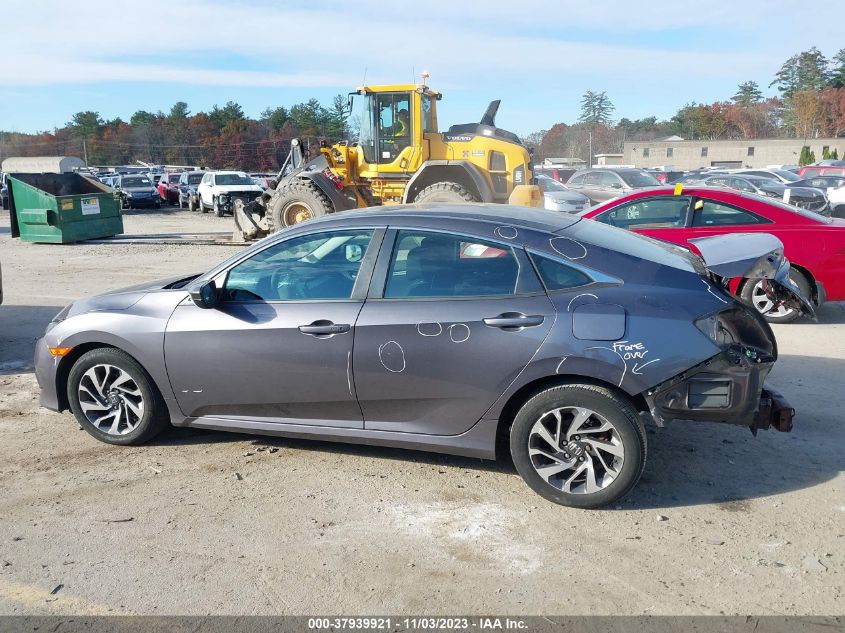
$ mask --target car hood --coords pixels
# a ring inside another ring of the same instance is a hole
[[[257,185],[252,184],[250,185],[245,184],[243,185],[215,185],[214,189],[216,193],[239,192],[250,192],[263,193],[263,189]]]
[[[578,204],[586,203],[589,198],[575,191],[553,191],[549,192],[544,192],[544,196],[555,202]]]
[[[721,280],[740,278],[756,280],[768,280],[763,289],[774,302],[795,309],[800,313],[815,319],[815,313],[809,298],[802,296],[799,286],[789,278],[790,266],[784,255],[783,243],[773,235],[765,233],[735,233],[726,235],[702,238],[694,238],[689,240],[699,252],[709,272]]]
[[[125,187],[121,190],[128,193],[157,193],[156,188],[151,186],[143,186],[141,187]]]
[[[186,284],[199,276],[198,274],[183,275],[153,281],[113,290],[76,301],[67,308],[66,316],[72,316],[89,312],[100,311],[127,310],[137,303],[143,296],[151,292],[177,290],[182,289]]]

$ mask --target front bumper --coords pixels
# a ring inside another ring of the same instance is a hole
[[[53,356],[50,352],[45,338],[41,338],[36,341],[34,359],[35,375],[41,391],[40,400],[40,406],[55,411],[62,411],[57,391],[57,372],[61,358]]]
[[[241,199],[245,205],[253,201],[262,195],[261,193],[253,192],[246,192],[242,193],[229,193],[218,196],[218,205],[220,209],[227,212],[231,212],[234,207],[234,201],[237,199]]]
[[[753,348],[735,344],[719,354],[681,374],[657,386],[643,394],[655,421],[659,425],[675,420],[705,421],[747,426],[756,434],[757,430],[773,427],[778,431],[791,432],[794,410],[781,394],[763,384],[774,363],[774,357]]]
[[[140,198],[138,197],[126,198],[126,205],[130,208],[151,208],[161,204],[161,199],[157,194],[154,196]]]

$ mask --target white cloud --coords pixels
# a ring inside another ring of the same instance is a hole
[[[437,85],[469,87],[500,75],[503,82],[521,84],[557,76],[562,83],[590,79],[602,85],[655,72],[672,81],[727,77],[737,81],[771,73],[793,50],[781,43],[802,33],[801,15],[784,20],[778,7],[793,7],[783,2],[659,2],[639,3],[611,0],[593,3],[489,0],[483,3],[439,0],[416,4],[364,0],[358,3],[325,0],[308,6],[259,2],[251,5],[192,0],[175,3],[159,0],[101,3],[39,2],[5,0],[3,21],[20,27],[4,30],[4,84],[8,86],[111,82],[122,79],[204,85],[286,87],[348,87],[359,81],[366,68],[370,82],[392,82],[428,67]],[[707,44],[698,49],[667,43],[679,38],[654,37],[657,33],[685,29]],[[720,48],[727,32],[736,37],[747,32],[748,48],[739,51]],[[607,34],[602,41],[582,42],[583,29]],[[640,32],[650,33],[648,46],[625,42]],[[833,42],[823,27],[813,23],[812,37]],[[219,69],[221,57],[237,59],[237,68]]]

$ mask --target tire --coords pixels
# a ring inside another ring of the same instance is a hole
[[[462,185],[458,183],[445,181],[433,184],[422,189],[415,197],[413,203],[437,203],[444,202],[473,203],[482,202],[478,196]]]
[[[149,375],[137,361],[123,351],[113,348],[100,348],[85,353],[75,362],[69,373],[67,388],[68,402],[73,413],[81,427],[98,440],[106,443],[120,445],[136,445],[149,441],[169,425],[169,416],[163,398]],[[98,383],[104,387],[98,390]]]
[[[845,218],[845,204],[838,204],[832,208],[831,216],[837,218]]]
[[[217,198],[213,198],[213,202],[212,203],[214,214],[218,217],[223,217],[224,213],[220,206]]]
[[[270,233],[274,232],[310,219],[321,217],[334,212],[333,205],[327,196],[310,180],[297,179],[283,184],[274,192],[271,198],[267,203],[267,221]]]
[[[568,384],[549,388],[535,395],[522,406],[515,417],[510,434],[510,449],[515,467],[530,488],[548,500],[561,505],[582,508],[598,508],[620,500],[634,487],[642,474],[646,459],[646,441],[644,427],[634,406],[628,399],[604,387],[581,384]],[[561,418],[561,431],[557,432],[555,410]],[[578,424],[577,416],[582,416],[587,412],[591,413],[573,429],[573,425]],[[614,454],[596,447],[600,444],[613,449]],[[538,431],[541,425],[549,442]],[[604,432],[597,431],[604,426],[610,426]],[[559,439],[568,439],[568,443],[562,444]],[[568,423],[567,430],[563,429],[563,423]],[[570,437],[561,438],[565,431]],[[587,480],[592,471],[592,482]]]
[[[194,198],[189,198],[187,203],[187,207],[190,212],[196,212],[197,210],[194,204],[193,199]]]
[[[780,308],[778,312],[767,314],[762,311],[766,308],[764,294],[760,285],[761,282],[752,280],[746,280],[743,284],[740,294],[740,299],[746,304],[751,306],[761,313],[765,320],[770,323],[781,324],[793,322],[797,320],[800,316],[797,310]],[[794,281],[798,286],[803,296],[808,299],[811,296],[810,289],[810,284],[802,273],[791,267],[790,272],[790,279]]]
[[[203,213],[207,213],[208,211],[201,197],[198,200],[199,210]]]

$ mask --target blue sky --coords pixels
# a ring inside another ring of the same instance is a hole
[[[767,91],[774,73],[788,56],[815,45],[830,57],[845,44],[837,20],[819,21],[816,11],[800,11],[794,1],[760,0],[689,2],[606,0],[587,2],[521,0],[393,2],[340,0],[223,2],[216,0],[77,2],[45,0],[3,0],[2,37],[3,72],[0,76],[0,130],[31,132],[63,126],[77,110],[96,110],[106,119],[119,116],[127,121],[135,110],[167,111],[175,101],[186,101],[193,113],[233,100],[241,104],[248,115],[257,116],[266,106],[289,105],[315,96],[327,104],[334,94],[349,92],[365,78],[368,84],[409,82],[425,68],[431,74],[429,85],[445,93],[439,105],[440,126],[478,120],[490,99],[502,98],[497,124],[522,135],[578,118],[580,96],[587,90],[606,91],[616,107],[615,117],[669,116],[688,101],[710,102],[729,98],[739,83],[753,78]]]

